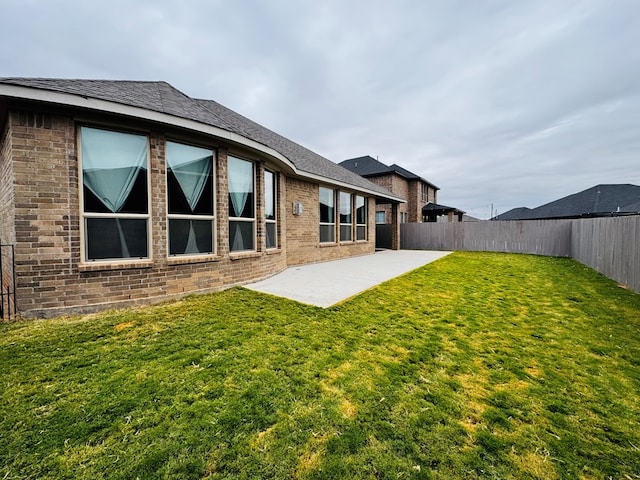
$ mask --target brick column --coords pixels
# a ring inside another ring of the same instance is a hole
[[[400,233],[399,210],[399,203],[392,203],[392,213],[391,217],[392,221],[392,227],[391,250],[400,250]]]

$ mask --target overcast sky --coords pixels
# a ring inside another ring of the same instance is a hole
[[[480,218],[488,218],[492,207],[500,213],[519,206],[534,207],[601,183],[640,183],[640,0],[547,0],[543,1],[439,0],[312,0],[112,0],[106,1],[0,0],[0,76],[150,80],[163,80],[192,97],[213,99],[336,162],[368,154],[387,164],[397,163],[441,187],[438,203],[454,206]]]

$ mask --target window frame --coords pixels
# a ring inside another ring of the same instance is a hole
[[[115,127],[85,123],[76,124],[76,138],[78,165],[78,181],[80,220],[79,224],[80,236],[80,263],[92,265],[99,264],[128,264],[146,262],[153,260],[152,240],[153,236],[152,208],[151,175],[151,154],[149,132],[132,129],[123,129]],[[84,168],[82,132],[83,128],[98,130],[119,134],[140,136],[146,138],[146,185],[147,213],[119,213],[85,212],[84,179]],[[147,255],[143,257],[120,257],[92,259],[88,258],[88,231],[86,223],[89,218],[102,219],[106,218],[123,219],[144,219],[146,223],[146,245]]]
[[[278,235],[278,224],[277,226],[278,218],[278,187],[279,177],[277,172],[265,168],[263,176],[264,188],[264,209],[265,231],[265,250],[271,250],[279,248]],[[272,180],[271,184],[273,188],[273,192],[272,196],[273,200],[273,219],[267,219],[267,190],[268,186],[267,177],[269,173],[271,176]],[[269,237],[267,233],[267,225],[274,225],[274,245],[269,246],[267,242]]]
[[[319,243],[327,245],[328,244],[335,244],[337,239],[336,232],[336,217],[337,213],[336,204],[336,190],[328,187],[320,186],[319,189],[318,205],[319,211]],[[321,207],[321,190],[331,191],[332,204],[331,207],[333,210],[333,222],[322,222]],[[328,226],[332,227],[331,231],[333,231],[332,240],[326,241],[322,241],[322,237],[321,232],[323,226],[327,227]]]
[[[379,225],[386,224],[386,211],[384,210],[377,210],[376,212],[376,216],[375,221],[376,219],[376,225]],[[383,218],[383,221],[381,222],[378,221],[381,214]]]
[[[368,234],[367,236],[368,204],[368,200],[366,196],[360,195],[355,195],[354,198],[355,225],[355,241],[367,241]],[[358,214],[358,199],[362,199],[363,203],[364,213],[364,223],[359,223]],[[359,239],[359,231],[364,228],[364,237]]]
[[[257,162],[237,156],[228,154],[227,157],[227,198],[229,202],[229,195],[230,197],[229,183],[230,177],[229,160],[231,158],[249,163],[252,165],[252,172],[251,176],[253,199],[253,217],[232,217],[229,212],[229,208],[227,208],[228,215],[228,219],[227,223],[228,227],[228,243],[229,253],[233,255],[250,253],[258,251],[257,246],[257,197],[256,193],[257,187],[256,177],[258,170]],[[243,222],[252,224],[252,240],[253,248],[251,249],[235,250],[232,249],[231,240],[231,222]]]
[[[166,226],[166,241],[167,257],[171,259],[182,258],[202,258],[208,256],[213,257],[217,255],[218,248],[217,247],[217,202],[217,171],[216,167],[217,161],[217,149],[168,138],[165,141],[165,156],[164,160],[165,164],[166,198],[165,200],[167,221]],[[173,143],[189,147],[194,147],[210,151],[212,155],[212,168],[211,172],[212,180],[212,215],[194,214],[173,214],[169,212],[169,196],[168,181],[169,169],[167,149],[168,143]],[[193,253],[171,254],[170,247],[170,220],[195,220],[208,221],[211,223],[212,237],[212,252],[198,253]]]
[[[353,205],[353,194],[345,191],[340,190],[338,196],[338,204],[339,210],[338,214],[339,226],[339,242],[354,242],[353,229],[354,212]],[[348,203],[348,213],[343,213],[343,203]],[[348,215],[349,221],[344,223],[341,218]],[[349,234],[349,238],[343,238],[343,230]],[[343,202],[343,196],[348,198],[348,202]],[[349,227],[347,228],[343,229],[343,227]]]

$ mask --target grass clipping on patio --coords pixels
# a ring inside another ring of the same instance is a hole
[[[572,260],[521,255],[457,253],[368,291],[337,307],[324,310],[238,288],[160,306],[81,317],[0,325],[0,478],[194,478],[336,478],[540,478],[640,478],[640,297]]]

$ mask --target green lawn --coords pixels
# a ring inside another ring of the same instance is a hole
[[[339,479],[348,478],[531,478],[640,479],[640,297],[572,260],[508,254],[456,253],[327,310],[302,305],[239,288],[159,306],[87,316],[0,325],[0,479],[27,478],[173,478]]]

